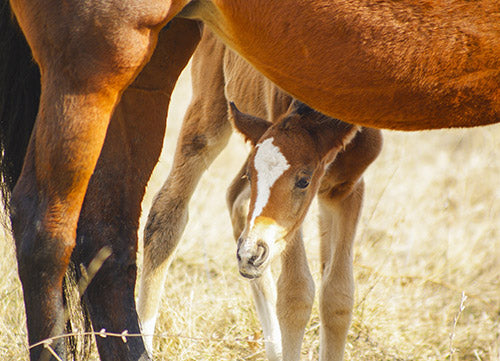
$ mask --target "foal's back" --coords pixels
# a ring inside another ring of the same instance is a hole
[[[268,120],[274,123],[278,117],[284,113],[288,108],[293,98],[287,94],[258,72],[248,63],[242,58],[226,47],[222,65],[225,78],[225,93],[227,100],[236,103],[242,111]]]
[[[214,34],[205,28],[201,42],[203,46],[201,50],[197,52],[193,58],[193,67],[197,67],[200,64],[205,64],[209,63],[211,67],[218,68],[222,72],[224,79],[224,90],[227,101],[234,102],[242,112],[250,114],[275,122],[277,117],[285,113],[293,99],[286,93],[280,89],[256,70],[252,66],[217,39]],[[195,91],[206,93],[207,87],[213,86],[203,75],[204,68],[199,68],[200,74],[196,76],[199,88]]]

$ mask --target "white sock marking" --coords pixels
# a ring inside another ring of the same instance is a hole
[[[256,309],[263,330],[266,353],[269,360],[282,360],[282,355],[281,332],[276,310],[277,291],[270,267],[268,267],[260,278],[251,281],[251,285]]]
[[[274,138],[269,138],[257,145],[257,149],[254,160],[254,166],[257,173],[257,198],[255,204],[254,211],[250,223],[250,227],[253,227],[255,218],[259,216],[264,208],[267,204],[270,194],[270,190],[276,181],[290,166],[278,147],[272,144]]]
[[[146,350],[147,351],[149,356],[152,356],[153,348],[153,336],[155,329],[156,317],[153,317],[153,318],[146,320],[143,322],[141,322],[141,330],[144,335],[143,336],[143,340],[145,344]]]

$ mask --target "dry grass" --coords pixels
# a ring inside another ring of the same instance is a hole
[[[346,360],[500,360],[499,320],[500,304],[500,125],[478,129],[411,133],[385,132],[384,152],[366,174],[367,191],[363,215],[358,232],[355,257],[356,296],[354,317],[346,349]],[[246,282],[238,275],[228,213],[225,208],[225,190],[246,155],[247,149],[238,136],[233,138],[228,148],[205,175],[191,205],[189,223],[167,281],[155,346],[157,359],[188,360],[263,360],[264,356],[261,336]],[[0,266],[0,360],[23,360],[26,356],[26,348],[22,294],[16,270],[12,240],[0,243],[3,260]],[[168,172],[181,119],[190,97],[189,77],[185,73],[174,96],[164,155],[151,182],[144,207],[146,213],[152,197]],[[316,205],[307,218],[305,235],[311,267],[317,281],[319,277],[317,234],[315,224]],[[317,360],[319,345],[317,302],[303,344],[303,360]],[[468,296],[461,311],[462,291]]]

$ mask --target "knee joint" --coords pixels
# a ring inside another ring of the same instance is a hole
[[[283,290],[279,291],[278,295],[277,304],[279,312],[285,317],[290,312],[293,314],[307,314],[308,318],[313,304],[315,291],[314,284],[311,279],[311,282],[308,282],[299,289],[291,290]]]
[[[195,135],[182,139],[181,151],[184,157],[192,157],[198,155],[204,151],[207,147],[208,143],[206,136],[202,134],[195,134]]]
[[[297,295],[292,297],[288,297],[284,299],[278,296],[277,307],[277,316],[281,323],[294,324],[298,327],[301,327],[309,320],[312,308],[314,296],[313,295],[306,294],[302,295]]]
[[[324,320],[325,319],[330,320],[330,323],[344,323],[351,319],[354,301],[352,294],[348,294],[340,292],[331,292],[323,290],[321,296],[320,308],[320,312]]]
[[[49,225],[48,221],[44,222],[41,212],[29,199],[29,197],[22,196],[15,192],[12,197],[11,202],[11,217],[13,233],[16,243],[16,249],[20,272],[24,270],[36,272],[41,269],[48,270],[57,274],[65,271],[75,244],[75,239],[67,235],[71,233],[66,230],[63,225],[55,224]]]

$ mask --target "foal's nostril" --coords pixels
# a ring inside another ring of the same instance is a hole
[[[268,257],[269,250],[268,246],[265,242],[261,240],[257,241],[257,244],[253,248],[241,249],[243,243],[241,237],[238,241],[239,246],[236,254],[238,262],[240,266],[245,268],[249,266],[256,269],[263,265],[266,261]]]
[[[262,242],[258,242],[256,254],[249,259],[249,263],[256,267],[258,267],[262,265],[266,260],[268,252],[268,247],[266,243]]]
[[[242,259],[239,253],[239,251],[240,247],[243,242],[243,239],[240,237],[237,242],[237,250],[236,254],[238,262],[240,262]]]

